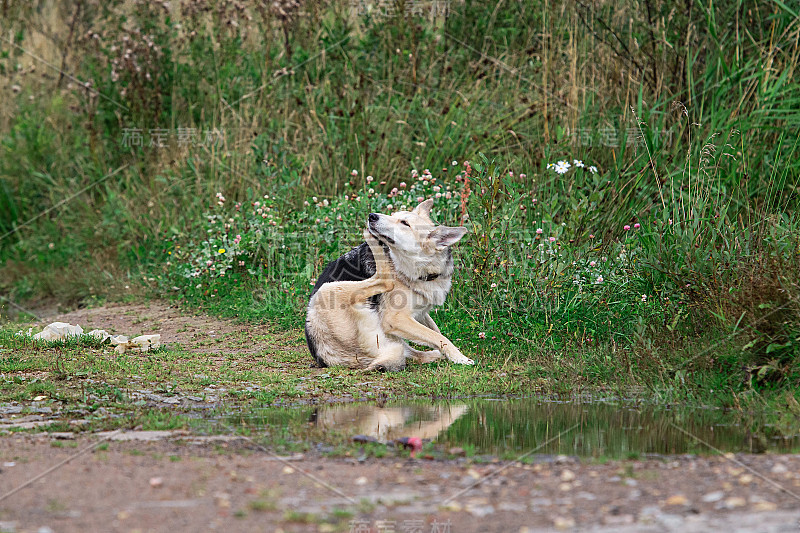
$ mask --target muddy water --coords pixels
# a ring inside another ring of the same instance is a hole
[[[226,416],[229,423],[244,424],[269,434],[282,433],[287,437],[325,443],[361,435],[385,443],[403,437],[417,437],[430,440],[443,449],[459,446],[469,453],[502,455],[534,451],[538,454],[559,454],[593,457],[621,458],[643,454],[667,454],[733,452],[773,452],[784,453],[800,451],[800,435],[785,437],[774,428],[743,418],[739,414],[711,408],[670,408],[630,402],[586,401],[552,401],[539,398],[514,399],[471,399],[436,403],[402,402],[379,405],[365,403],[335,404],[291,409],[267,408]]]

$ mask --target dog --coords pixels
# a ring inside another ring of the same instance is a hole
[[[404,369],[408,358],[420,363],[433,362],[443,357],[455,363],[471,365],[475,362],[467,357],[448,339],[443,335],[429,314],[432,309],[443,304],[451,287],[454,265],[450,247],[458,242],[466,233],[466,228],[437,225],[429,218],[433,200],[428,198],[411,211],[400,211],[390,215],[370,213],[364,235],[366,241],[329,264],[316,282],[308,305],[305,330],[306,341],[318,367],[339,366],[368,370],[397,371]],[[432,348],[428,352],[413,349],[405,340]]]

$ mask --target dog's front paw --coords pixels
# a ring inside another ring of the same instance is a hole
[[[447,359],[457,364],[474,365],[474,361],[466,356],[462,353],[456,348],[454,347],[446,351],[446,355]]]

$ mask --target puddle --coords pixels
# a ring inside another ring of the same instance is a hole
[[[633,454],[707,454],[715,451],[761,453],[766,452],[787,453],[800,451],[800,435],[789,438],[771,435],[770,428],[763,426],[753,433],[741,422],[736,413],[710,408],[667,408],[651,405],[602,401],[550,401],[539,398],[515,399],[472,399],[437,403],[389,402],[381,406],[367,403],[337,404],[297,408],[264,408],[226,417],[230,425],[245,424],[255,429],[262,428],[271,434],[282,433],[287,437],[322,443],[359,435],[387,443],[402,437],[417,437],[430,440],[445,449],[459,447],[476,454],[495,454],[524,453],[539,447],[535,453],[593,457],[627,457]]]

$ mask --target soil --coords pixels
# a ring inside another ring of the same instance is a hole
[[[192,352],[216,353],[233,351],[248,354],[257,353],[268,348],[276,348],[272,340],[253,338],[254,326],[217,318],[202,314],[187,314],[179,308],[160,301],[151,301],[146,303],[132,304],[110,304],[98,307],[80,309],[66,313],[53,315],[40,322],[33,323],[34,331],[50,323],[57,321],[81,325],[85,332],[95,329],[105,330],[112,335],[123,334],[130,338],[143,334],[160,334],[162,344],[178,344],[182,349]],[[220,343],[208,343],[208,339],[221,339]],[[240,342],[246,338],[247,342]],[[262,325],[259,330],[265,329]]]
[[[797,531],[800,521],[800,455],[679,456],[593,464],[567,457],[539,456],[533,465],[510,462],[474,463],[468,459],[430,461],[420,458],[327,458],[316,454],[279,458],[245,439],[226,437],[205,439],[178,434],[143,432],[124,435],[130,440],[104,442],[9,496],[4,494],[99,441],[98,435],[63,441],[44,434],[0,438],[0,454],[3,462],[0,480],[0,531],[273,531],[450,531],[526,531],[569,530],[614,532],[653,531]]]

